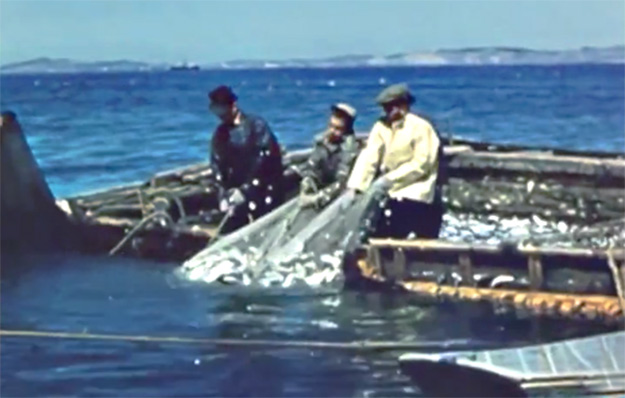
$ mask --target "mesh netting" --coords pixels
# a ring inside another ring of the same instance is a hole
[[[250,285],[291,287],[297,285],[305,285],[314,287],[322,285],[341,286],[343,281],[342,263],[345,253],[349,253],[369,232],[379,213],[378,209],[383,199],[372,194],[359,195],[355,200],[344,194],[321,210],[300,208],[295,198],[273,212],[233,233],[218,240],[183,264],[182,271],[187,277],[193,280]]]

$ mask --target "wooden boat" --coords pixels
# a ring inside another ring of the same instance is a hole
[[[513,311],[534,316],[562,317],[616,323],[623,318],[622,304],[617,295],[617,281],[622,286],[623,265],[623,249],[614,249],[609,252],[588,248],[520,247],[516,245],[495,245],[456,243],[437,240],[428,242],[372,240],[359,250],[358,261],[346,270],[350,276],[387,285],[392,284],[431,300],[491,302],[497,311]],[[447,140],[445,150],[448,179],[444,188],[444,199],[449,211],[459,214],[481,214],[525,218],[540,216],[544,220],[592,224],[598,233],[623,230],[625,174],[625,157],[621,154],[592,153],[502,146],[459,140]],[[217,200],[207,164],[199,164],[154,175],[149,181],[65,199],[59,203],[72,217],[77,217],[87,230],[89,248],[96,252],[110,251],[168,261],[181,261],[193,255],[211,240],[223,215],[216,210]],[[299,180],[295,168],[308,157],[309,149],[287,153],[285,175],[290,197],[296,193]],[[148,218],[160,213],[164,215],[142,224]],[[124,240],[130,231],[132,238]]]
[[[612,324],[623,318],[623,274],[623,249],[614,249],[609,251],[590,248],[535,247],[521,244],[495,245],[456,243],[438,240],[429,242],[373,240],[359,249],[355,261],[347,263],[346,272],[350,278],[399,287],[433,300],[476,301],[492,303],[498,311],[513,309],[536,315],[602,320]],[[463,140],[445,140],[446,179],[443,191],[447,210],[459,214],[485,214],[523,218],[540,217],[544,220],[595,225],[595,232],[623,231],[622,217],[625,212],[625,154],[581,152],[488,144]],[[117,187],[58,200],[57,204],[80,228],[80,250],[93,253],[110,253],[145,257],[160,261],[183,261],[202,249],[215,235],[223,215],[217,209],[217,195],[207,163],[155,174],[149,181]],[[299,180],[296,167],[307,159],[310,149],[285,153],[287,196],[296,195]]]
[[[447,140],[445,151],[448,179],[444,187],[444,198],[448,211],[459,213],[492,214],[525,218],[537,215],[546,220],[560,220],[589,224],[621,218],[625,210],[625,156],[621,154],[591,153],[502,146],[459,140]],[[191,255],[211,238],[222,216],[217,210],[216,190],[212,184],[207,163],[155,174],[149,181],[76,196],[59,201],[59,205],[70,215],[95,232],[91,244],[96,251],[110,250],[131,229],[161,205],[171,217],[167,225],[160,227],[155,223],[144,230],[123,248],[123,252],[158,259],[179,261]],[[305,160],[310,150],[288,152],[285,156],[288,197],[295,194],[299,180],[295,167]]]
[[[402,355],[399,360],[401,370],[411,378],[426,396],[437,397],[492,397],[563,396],[622,396],[625,392],[625,332],[616,332],[540,345],[492,350],[456,352],[439,354],[429,354],[411,353]]]

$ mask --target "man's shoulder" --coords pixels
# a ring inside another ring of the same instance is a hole
[[[350,135],[346,137],[345,137],[342,145],[344,149],[351,150],[357,149],[359,145],[358,141],[355,136],[356,135]]]
[[[373,128],[379,128],[381,127],[388,128],[390,127],[388,123],[386,118],[384,116],[380,116],[374,123]]]
[[[420,116],[413,113],[408,113],[405,118],[406,124],[411,127],[414,127],[422,129],[433,129],[431,122],[426,119],[425,118]]]
[[[313,136],[313,145],[317,146],[325,144],[324,143],[325,139],[327,132],[328,131],[323,131],[318,133]]]
[[[266,120],[260,116],[255,114],[243,113],[243,118],[245,122],[252,126],[257,127],[268,127],[268,124]]]
[[[379,117],[374,123],[371,129],[371,133],[386,131],[391,129],[391,126],[389,125],[387,120],[383,117]]]

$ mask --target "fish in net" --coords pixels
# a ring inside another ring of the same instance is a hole
[[[354,196],[344,193],[323,209],[299,208],[297,197],[254,222],[216,241],[184,263],[180,270],[188,279],[204,281],[265,287],[323,286],[330,287],[341,287],[344,281],[343,262],[345,255],[351,253],[371,232],[385,197],[372,193]]]

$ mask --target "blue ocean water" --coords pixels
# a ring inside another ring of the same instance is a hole
[[[244,110],[264,116],[287,148],[304,148],[325,124],[330,103],[347,100],[358,108],[357,130],[367,130],[380,113],[372,100],[384,84],[407,81],[417,96],[416,110],[430,116],[444,135],[528,145],[624,152],[625,146],[625,83],[623,66],[493,67],[223,71],[183,73],[0,76],[0,108],[16,110],[35,154],[55,194],[60,197],[147,178],[155,172],[207,160],[209,136],[217,121],[207,112],[207,90],[221,82],[234,86]],[[508,317],[495,320],[482,318],[480,309],[426,304],[396,292],[254,291],[183,282],[171,275],[175,264],[160,264],[130,259],[60,255],[48,257],[2,258],[1,328],[15,329],[170,336],[332,341],[373,340],[422,341],[461,339],[499,344],[543,341],[588,333],[583,328],[547,325],[538,331],[526,320]],[[2,337],[1,346],[1,392],[6,396],[363,396],[414,396],[418,393],[407,378],[399,374],[396,359],[403,351],[387,353],[305,349],[230,349],[195,345]]]
[[[359,131],[367,131],[381,112],[373,101],[384,83],[408,82],[417,97],[416,110],[430,116],[444,134],[497,142],[556,147],[616,151],[625,151],[625,127],[624,102],[625,82],[623,65],[599,66],[394,68],[230,71],[204,71],[197,73],[148,73],[79,75],[1,76],[0,108],[18,111],[34,151],[56,195],[65,196],[92,189],[145,179],[157,171],[206,160],[210,135],[217,122],[207,111],[207,90],[221,83],[230,84],[239,95],[242,109],[265,116],[285,147],[297,148],[309,145],[313,135],[325,127],[329,104],[338,101],[351,102],[360,111],[356,126]]]

